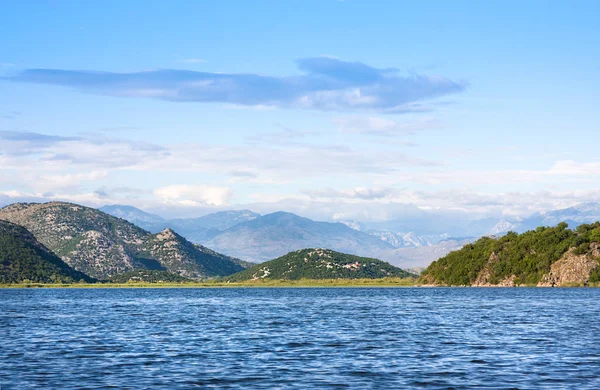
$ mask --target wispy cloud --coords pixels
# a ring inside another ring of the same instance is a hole
[[[439,126],[438,120],[432,117],[428,117],[406,120],[401,122],[385,118],[375,117],[369,117],[350,116],[334,118],[333,121],[341,131],[345,133],[360,134],[391,137],[411,135],[423,130],[427,130]]]
[[[146,159],[166,157],[169,152],[165,147],[146,142],[134,141],[94,134],[82,134],[78,136],[62,136],[20,131],[0,131],[0,156],[21,158],[21,160],[7,160],[4,167],[23,165],[23,160],[30,161],[26,166],[37,167],[32,161],[37,161],[46,165],[61,164],[72,164],[78,166],[95,167],[103,169],[122,168],[134,165]],[[0,169],[4,168],[0,165]]]
[[[58,146],[63,144],[80,140],[80,137],[69,137],[53,135],[47,135],[38,133],[22,131],[0,131],[0,153],[9,156],[15,156],[32,154],[41,152],[49,148]]]
[[[177,102],[215,102],[247,106],[262,106],[341,111],[362,109],[396,113],[422,111],[429,109],[420,102],[463,91],[466,83],[445,78],[414,74],[406,76],[400,75],[397,69],[389,68],[381,69],[357,62],[348,62],[333,58],[318,57],[300,59],[296,62],[303,75],[283,77],[268,76],[255,74],[236,74],[201,72],[185,70],[159,70],[131,73],[121,73],[49,69],[29,69],[7,79],[12,81],[56,85],[74,88],[84,92],[116,96],[160,99]]]
[[[78,196],[88,194],[88,201],[120,195],[104,188],[116,177],[123,175],[151,173],[163,186],[169,184],[171,177],[202,177],[208,175],[218,178],[216,182],[206,183],[212,186],[228,186],[241,183],[258,186],[289,184],[297,180],[326,180],[343,176],[360,177],[366,180],[373,177],[388,176],[409,166],[432,167],[435,163],[391,150],[358,150],[344,146],[262,142],[252,147],[243,145],[179,144],[160,146],[154,144],[94,134],[80,134],[75,137],[67,137],[28,132],[6,132],[0,132],[0,190],[18,190],[29,196],[41,196],[45,194],[52,199],[64,198],[69,194]],[[222,204],[227,197],[225,192],[208,192],[209,198],[201,198],[199,189],[194,190],[187,187],[175,186],[149,195],[166,203],[178,205],[197,203]],[[134,197],[127,193],[126,198]]]
[[[0,117],[4,119],[16,119],[22,115],[22,113],[18,111],[10,111],[6,112],[0,112]]]
[[[338,190],[334,189],[312,190],[305,190],[303,193],[314,199],[320,199],[324,198],[329,199],[338,199],[353,200],[353,199],[369,201],[374,200],[380,200],[385,199],[397,193],[397,190],[390,188],[375,188],[355,187],[357,188]]]
[[[47,145],[58,142],[79,140],[79,137],[69,137],[53,135],[47,135],[39,133],[30,132],[22,131],[0,131],[0,140],[12,141],[25,142],[29,142],[34,144],[38,144]]]

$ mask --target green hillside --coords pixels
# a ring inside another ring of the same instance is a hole
[[[380,260],[341,253],[326,249],[304,249],[289,253],[276,259],[253,266],[226,279],[233,282],[250,280],[267,279],[297,280],[302,279],[358,279],[363,278],[372,279],[388,277],[408,277],[414,275]]]
[[[166,271],[149,270],[143,269],[140,269],[113,276],[109,280],[110,283],[128,283],[133,282],[156,283],[160,283],[164,282],[173,283],[191,282],[192,280],[170,272]]]
[[[0,284],[19,283],[26,281],[37,283],[69,283],[83,281],[92,283],[93,279],[82,273],[74,270],[53,253],[35,239],[33,235],[24,228],[6,221],[0,220]]]
[[[426,284],[455,285],[459,286],[480,285],[532,285],[543,284],[556,285],[553,281],[558,273],[565,275],[560,282],[566,285],[570,280],[579,283],[598,282],[598,266],[600,235],[600,222],[581,225],[575,230],[570,230],[565,222],[553,227],[542,227],[520,234],[511,232],[498,239],[485,237],[432,263],[421,275],[420,282]]]

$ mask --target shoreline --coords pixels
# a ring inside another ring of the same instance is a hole
[[[0,289],[5,288],[257,288],[280,287],[381,287],[413,287],[417,286],[416,279],[412,278],[385,278],[381,279],[353,279],[349,280],[335,279],[315,279],[251,281],[237,282],[206,281],[177,283],[163,282],[152,283],[148,282],[114,283],[76,283],[66,284],[62,283],[56,284],[34,283],[0,284]]]
[[[197,282],[175,283],[147,283],[143,282],[121,283],[83,283],[61,284],[29,283],[7,284],[0,284],[0,289],[54,288],[67,289],[71,288],[88,289],[106,289],[125,288],[129,289],[142,288],[414,288],[480,288],[484,289],[495,288],[540,288],[544,289],[561,288],[599,288],[600,284],[581,285],[575,284],[554,287],[531,285],[507,286],[457,286],[422,284],[417,283],[415,279],[372,279],[338,280],[329,279],[321,280],[304,279],[300,280],[280,280],[237,282]]]

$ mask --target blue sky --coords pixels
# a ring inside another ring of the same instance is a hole
[[[167,215],[198,215],[217,209],[248,207],[263,213],[282,209],[325,220],[353,219],[380,220],[400,218],[411,208],[457,211],[476,216],[522,215],[599,199],[600,161],[597,152],[600,129],[599,99],[600,28],[597,22],[600,6],[598,1],[485,1],[272,1],[129,1],[125,2],[27,1],[0,4],[0,202],[61,199],[97,206],[112,203],[130,204]]]

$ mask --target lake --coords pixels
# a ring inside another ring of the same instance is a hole
[[[0,389],[53,388],[245,388],[513,388],[528,389],[551,388],[600,389],[600,289],[468,288],[285,288],[181,289],[0,289]]]

